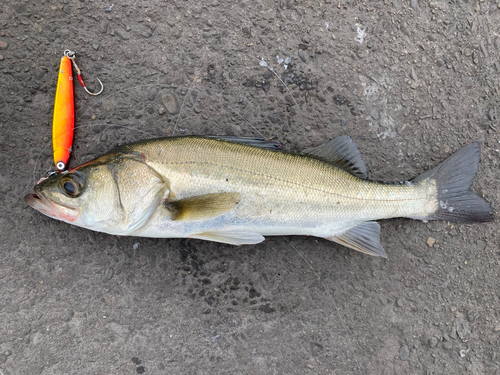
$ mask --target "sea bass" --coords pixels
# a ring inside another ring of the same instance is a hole
[[[469,190],[479,165],[480,149],[477,142],[464,147],[433,169],[406,183],[394,184],[374,182],[367,179],[367,169],[351,137],[342,136],[320,146],[294,154],[271,149],[265,143],[191,136],[147,140],[125,145],[69,171],[53,175],[37,184],[25,200],[33,208],[50,217],[78,226],[110,234],[162,238],[194,238],[236,245],[255,244],[264,240],[263,236],[284,235],[308,235],[324,238],[370,255],[387,257],[379,239],[380,227],[374,220],[401,217],[425,220],[444,220],[460,222],[487,222],[493,220],[492,208],[488,202]]]

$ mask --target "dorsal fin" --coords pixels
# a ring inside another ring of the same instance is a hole
[[[367,179],[367,169],[359,151],[350,136],[345,135],[337,137],[330,141],[319,146],[302,151],[302,153],[319,158],[327,162],[335,164],[355,176],[362,179]]]
[[[277,150],[282,150],[282,146],[277,142],[269,141],[264,138],[247,137],[229,136],[210,136],[203,136],[207,138],[212,138],[225,140],[244,144],[252,146],[266,149]]]

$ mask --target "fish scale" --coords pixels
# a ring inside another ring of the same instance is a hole
[[[254,214],[265,217],[265,207],[271,207],[277,203],[300,205],[314,207],[316,211],[308,213],[299,208],[300,212],[291,220],[299,220],[304,217],[322,215],[339,221],[352,218],[351,208],[363,209],[365,217],[355,216],[359,221],[372,220],[383,218],[427,214],[435,210],[435,203],[429,204],[430,194],[436,194],[430,183],[426,190],[419,186],[395,185],[382,184],[359,179],[339,168],[326,162],[302,155],[278,152],[232,143],[200,138],[184,138],[171,143],[139,145],[133,149],[146,155],[146,163],[170,181],[173,191],[178,198],[183,198],[177,192],[182,192],[185,196],[202,194],[219,189],[247,189],[243,193],[256,208]],[[290,212],[282,211],[283,221],[289,220]],[[235,186],[224,180],[231,175],[231,181],[236,180]],[[205,150],[201,156],[199,150]]]

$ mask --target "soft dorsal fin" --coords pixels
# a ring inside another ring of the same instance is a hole
[[[193,221],[209,219],[219,216],[235,208],[242,196],[238,193],[214,193],[190,197],[174,201],[168,201],[164,202],[164,206],[170,213],[172,221]]]
[[[340,234],[342,235],[327,237],[326,239],[361,252],[374,256],[380,256],[384,258],[388,258],[380,243],[380,225],[375,222],[364,222]]]
[[[333,164],[337,165],[358,178],[365,179],[367,178],[367,169],[359,151],[353,141],[349,136],[346,135],[337,137],[330,141],[319,146],[302,151],[303,154],[307,154],[316,157]]]

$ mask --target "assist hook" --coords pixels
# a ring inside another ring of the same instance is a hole
[[[72,51],[68,49],[64,51],[64,56],[68,57],[71,60],[74,67],[77,73],[77,78],[80,83],[84,89],[89,95],[96,96],[102,93],[104,88],[103,83],[97,78],[96,78],[99,83],[101,87],[100,91],[96,93],[92,93],[92,92],[88,90],[81,76],[81,72],[75,61],[75,51]]]

